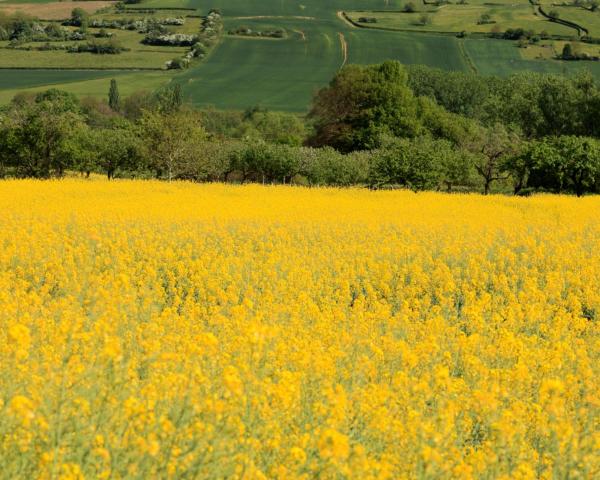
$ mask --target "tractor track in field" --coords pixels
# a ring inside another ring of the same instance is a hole
[[[342,64],[340,68],[343,68],[346,64],[348,60],[348,44],[344,35],[342,32],[338,32],[338,34],[341,46],[343,60]]]
[[[302,41],[306,41],[307,39],[305,32],[301,30],[293,30],[293,32],[298,34],[299,35],[300,35]]]

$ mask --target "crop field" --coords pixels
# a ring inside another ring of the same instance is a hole
[[[306,112],[315,91],[325,85],[345,63],[374,63],[393,58],[407,64],[423,64],[444,69],[504,75],[522,71],[531,71],[567,74],[585,69],[600,76],[599,62],[565,62],[557,60],[566,37],[576,36],[576,30],[545,19],[534,6],[524,0],[499,0],[492,5],[484,0],[474,0],[465,5],[451,4],[438,7],[417,3],[417,13],[400,13],[407,1],[395,0],[337,0],[326,2],[314,0],[144,0],[138,4],[128,5],[126,13],[106,12],[94,16],[100,18],[140,18],[146,16],[203,16],[212,8],[221,8],[224,18],[225,31],[214,50],[203,60],[194,60],[187,70],[158,73],[144,70],[164,70],[166,62],[185,53],[186,48],[144,46],[140,42],[143,36],[135,32],[115,30],[117,40],[128,50],[116,55],[102,55],[61,51],[40,51],[39,42],[20,45],[16,48],[0,48],[0,68],[21,68],[24,78],[41,78],[45,73],[33,73],[30,68],[64,69],[66,82],[57,84],[52,76],[47,84],[79,94],[105,97],[107,88],[98,88],[98,80],[83,81],[80,73],[73,72],[73,78],[67,70],[120,69],[129,70],[120,83],[121,93],[173,83],[182,84],[185,98],[196,106],[213,105],[218,108],[243,109],[257,105],[276,110]],[[478,35],[502,32],[511,27],[556,35],[555,39],[518,49],[515,41],[472,38],[461,39],[451,35],[437,35],[437,31],[466,32]],[[545,10],[558,10],[560,17],[583,23],[594,33],[600,13],[574,7],[556,7],[543,3]],[[228,31],[243,26],[256,29],[284,29],[286,38],[274,40],[226,35]],[[356,21],[362,16],[378,18],[375,28],[357,28],[342,18],[343,11]],[[5,102],[24,82],[0,81],[0,101]],[[185,26],[174,28],[178,32],[193,33],[198,31],[199,19],[189,17]],[[576,42],[576,51],[595,54],[597,48]],[[415,25],[422,11],[427,11],[431,21],[424,26]],[[482,14],[490,14],[490,23],[479,23]],[[124,84],[135,77],[137,84]],[[147,12],[151,8],[159,9],[153,14]],[[0,42],[0,47],[6,47],[9,42]],[[399,30],[384,31],[378,28]]]
[[[7,181],[0,186],[0,287],[0,470],[5,478],[245,478],[250,479],[367,478],[597,478],[600,473],[600,322],[599,199],[544,196],[527,199],[422,193],[144,182],[63,180],[59,182]]]
[[[106,70],[100,71],[89,70],[85,71],[53,70],[4,70],[0,72],[3,82],[0,82],[0,88],[4,82],[8,86],[0,89],[0,103],[6,104],[19,92],[35,93],[52,88],[59,88],[73,93],[81,97],[90,96],[101,98],[106,98],[111,78],[118,79],[120,92],[125,96],[138,91],[155,91],[170,81],[171,77],[168,72],[139,72]],[[47,83],[48,78],[55,83]]]
[[[502,76],[527,70],[541,73],[568,74],[580,70],[590,71],[597,79],[600,75],[600,62],[563,62],[528,59],[527,49],[517,48],[513,43],[501,40],[473,39],[465,39],[464,44],[467,54],[473,61],[479,73],[485,75],[497,75]]]
[[[13,13],[18,11],[30,15],[46,20],[61,20],[69,17],[73,8],[80,8],[90,13],[93,13],[101,9],[113,6],[115,2],[109,1],[82,1],[48,2],[16,2],[12,0],[8,1],[0,1],[0,13]]]

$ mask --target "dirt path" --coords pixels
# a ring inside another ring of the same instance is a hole
[[[345,66],[348,60],[348,46],[347,42],[343,33],[339,32],[338,33],[341,45],[343,61],[341,67],[342,68]]]

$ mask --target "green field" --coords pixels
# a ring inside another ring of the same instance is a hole
[[[438,32],[459,32],[490,33],[495,31],[503,32],[510,28],[520,28],[538,33],[544,31],[553,35],[570,36],[576,33],[573,29],[557,23],[551,22],[537,13],[533,6],[528,1],[520,0],[520,2],[509,6],[486,4],[471,4],[461,5],[449,4],[433,8],[420,5],[418,11],[413,13],[395,12],[386,13],[380,12],[367,13],[361,12],[346,12],[353,22],[364,16],[377,18],[377,27],[405,30]],[[482,15],[490,15],[490,23],[480,23],[479,21]],[[422,15],[427,15],[430,23],[424,25],[420,23]]]
[[[16,94],[20,92],[37,92],[52,88],[58,88],[75,94],[82,97],[89,96],[106,98],[108,92],[110,79],[114,78],[118,79],[120,92],[124,97],[138,90],[153,91],[168,83],[173,76],[168,72],[138,72],[116,71],[64,71],[42,70],[1,70],[0,75],[0,104],[7,103]]]
[[[532,71],[542,73],[567,74],[586,69],[600,79],[600,62],[565,62],[541,60],[529,60],[523,57],[522,51],[511,42],[500,40],[493,41],[485,39],[465,39],[465,50],[476,66],[478,73],[485,75],[496,75],[503,76],[523,71]]]
[[[497,28],[512,27],[529,28],[537,32],[544,30],[555,35],[573,35],[573,29],[543,19],[526,0],[497,0],[491,5],[487,0],[472,0],[466,5],[448,5],[438,8],[415,2],[419,9],[436,10],[432,25],[408,28],[424,32],[387,31],[354,27],[339,17],[341,11],[356,11],[355,15],[369,15],[376,10],[379,27],[404,29],[409,14],[398,13],[406,1],[366,0],[146,0],[130,7],[129,18],[147,15],[134,10],[153,8],[190,8],[178,14],[204,14],[211,8],[220,8],[224,16],[225,31],[243,26],[258,30],[281,28],[287,32],[287,37],[278,41],[225,35],[205,61],[192,63],[191,69],[181,72],[137,71],[132,69],[160,68],[169,60],[186,50],[168,47],[147,47],[138,42],[144,37],[136,32],[116,31],[117,36],[131,51],[116,55],[71,54],[64,52],[46,52],[0,49],[0,66],[25,68],[16,74],[9,70],[0,71],[0,101],[7,101],[18,89],[28,88],[38,90],[49,84],[82,95],[106,95],[108,77],[114,73],[88,71],[30,71],[26,67],[131,69],[118,75],[122,95],[141,89],[153,89],[170,82],[182,84],[187,99],[197,106],[213,105],[219,108],[242,109],[258,104],[271,109],[305,112],[314,93],[326,84],[345,63],[371,64],[394,58],[406,64],[423,64],[448,70],[476,71],[482,74],[506,75],[525,70],[555,73],[567,73],[587,68],[600,78],[600,62],[560,62],[552,59],[556,49],[550,45],[519,49],[513,41],[474,38],[460,39],[454,36],[436,34],[434,30],[486,32],[493,28],[493,24],[476,25],[481,13],[490,11]],[[600,14],[570,7],[561,7],[561,18],[570,19],[567,11],[600,19]],[[195,19],[183,27],[191,32],[198,27],[199,19]],[[162,10],[155,15],[167,16],[175,13]]]

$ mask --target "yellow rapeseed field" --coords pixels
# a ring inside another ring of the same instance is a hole
[[[600,476],[600,198],[537,197],[528,199],[397,192],[145,182],[63,181],[4,181],[0,186],[0,479],[230,478],[235,479],[398,479],[409,478],[594,479]]]

